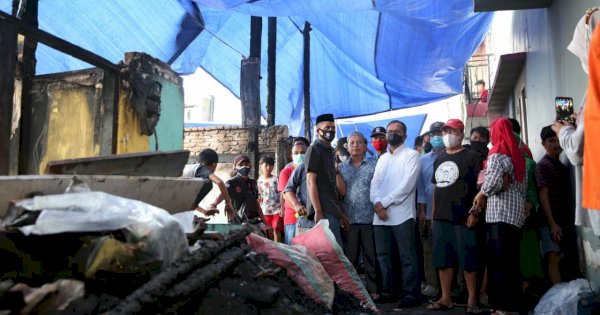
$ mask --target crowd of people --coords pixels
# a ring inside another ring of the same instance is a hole
[[[333,148],[336,128],[333,114],[323,114],[316,118],[315,132],[317,139],[313,142],[301,137],[295,138],[291,150],[291,162],[275,175],[273,157],[263,157],[260,162],[261,174],[257,181],[250,177],[251,159],[242,155],[235,158],[232,178],[224,182],[213,174],[218,158],[214,151],[207,149],[200,154],[201,164],[194,173],[219,186],[221,193],[208,209],[196,208],[207,215],[216,213],[216,205],[223,201],[230,222],[263,223],[273,240],[290,244],[294,238],[325,218],[335,239],[350,261],[364,276],[367,289],[375,301],[381,303],[399,302],[398,307],[407,308],[423,304],[429,296],[428,310],[448,310],[463,301],[469,314],[481,313],[484,308],[493,309],[496,315],[527,311],[534,307],[542,294],[552,285],[581,277],[575,225],[588,226],[597,234],[600,227],[600,200],[594,191],[598,186],[593,159],[598,147],[588,137],[584,139],[584,121],[590,133],[600,124],[588,125],[600,119],[600,78],[600,33],[582,30],[583,23],[595,26],[596,17],[582,18],[569,49],[579,57],[590,76],[589,91],[576,122],[558,121],[541,129],[539,135],[545,154],[536,163],[529,148],[522,140],[520,123],[514,119],[500,117],[491,122],[490,128],[478,127],[471,129],[467,140],[463,121],[456,119],[433,123],[425,134],[417,137],[413,149],[406,146],[407,126],[397,119],[372,130],[370,142],[375,152],[367,151],[369,140],[359,131],[337,141],[337,148]],[[560,158],[563,151],[575,169],[575,191],[571,191],[569,167]],[[195,203],[206,195],[204,188]],[[587,46],[591,55],[588,67]]]
[[[524,293],[531,287],[571,280],[580,276],[570,187],[567,167],[560,162],[561,143],[552,126],[543,127],[540,135],[546,154],[537,163],[533,162],[529,148],[520,139],[520,126],[516,120],[497,118],[488,128],[478,127],[471,130],[469,141],[465,141],[464,123],[458,119],[432,123],[418,150],[406,146],[407,128],[403,122],[394,119],[388,125],[374,128],[370,140],[376,152],[368,154],[368,139],[361,132],[353,132],[332,148],[336,130],[333,114],[318,116],[315,131],[319,138],[312,143],[301,137],[293,139],[291,162],[278,174],[274,174],[274,158],[265,155],[260,161],[260,175],[257,181],[250,177],[251,161],[246,155],[236,156],[231,179],[223,183],[213,173],[217,158],[214,151],[207,149],[200,154],[201,165],[196,172],[197,177],[203,176],[218,184],[222,192],[208,209],[196,208],[207,215],[214,214],[218,203],[225,200],[229,221],[235,223],[263,224],[272,240],[290,244],[293,237],[308,230],[321,220],[327,219],[329,228],[351,263],[364,274],[366,288],[377,303],[399,302],[398,307],[413,307],[422,304],[430,296],[428,310],[444,310],[453,308],[463,288],[468,313],[477,313],[487,306],[501,313],[527,307]],[[428,152],[423,149],[427,142],[432,149]]]

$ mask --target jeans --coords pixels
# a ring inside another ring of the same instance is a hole
[[[398,251],[400,259],[402,278],[402,286],[401,290],[404,299],[418,299],[421,297],[420,293],[419,270],[416,246],[415,219],[409,219],[401,224],[393,226],[378,225],[374,225],[374,234],[377,257],[380,266],[382,277],[382,283],[381,294],[390,296],[394,294],[394,280],[392,274],[393,267],[391,261],[390,250],[392,246],[396,247]]]
[[[295,237],[296,224],[286,224],[284,228],[285,238],[285,243],[289,245],[291,244],[291,241],[293,237]]]
[[[341,234],[341,226],[339,218],[333,215],[326,213],[325,212],[324,218],[328,220],[329,222],[329,228],[332,232],[338,244],[342,249],[343,251],[344,246]]]

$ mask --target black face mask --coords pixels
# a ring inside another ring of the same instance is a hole
[[[335,138],[336,131],[326,131],[322,129],[318,129],[321,131],[321,137],[322,137],[328,142],[332,142]]]
[[[251,171],[252,170],[248,167],[244,166],[237,170],[237,173],[240,175],[244,177],[248,177]]]
[[[472,149],[480,153],[485,153],[486,155],[489,150],[487,146],[484,142],[478,141],[472,141],[470,142],[471,146],[471,150]]]
[[[403,136],[401,136],[395,133],[390,133],[392,134],[387,134],[387,140],[390,145],[396,147],[401,145],[404,141]]]

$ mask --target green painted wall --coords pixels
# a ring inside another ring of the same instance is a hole
[[[178,150],[183,149],[184,103],[183,88],[169,81],[160,78],[159,81],[162,85],[161,100],[161,115],[156,129],[158,140],[158,147],[159,151]],[[154,135],[149,137],[150,141],[150,150],[154,152],[156,143]]]

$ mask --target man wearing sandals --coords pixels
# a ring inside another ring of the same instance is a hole
[[[463,272],[468,292],[468,304],[467,313],[473,313],[477,311],[476,298],[476,271],[478,267],[477,254],[478,249],[475,226],[478,221],[478,210],[472,208],[473,200],[477,193],[477,175],[481,167],[481,158],[477,152],[463,147],[461,142],[464,138],[464,124],[459,119],[451,119],[442,126],[443,143],[447,149],[439,155],[434,163],[434,173],[432,181],[435,185],[432,210],[433,262],[434,268],[438,269],[442,294],[440,299],[430,304],[427,308],[431,310],[445,310],[453,307],[452,294],[452,280],[454,273],[454,266],[458,265]]]

